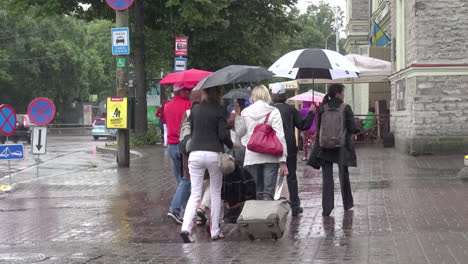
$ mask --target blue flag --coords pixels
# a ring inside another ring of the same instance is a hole
[[[384,46],[390,42],[390,40],[389,38],[380,27],[375,21],[372,27],[371,43],[371,46]]]

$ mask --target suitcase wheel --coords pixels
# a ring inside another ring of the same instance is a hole
[[[255,237],[251,234],[248,235],[248,236],[251,241],[254,241],[255,239]]]
[[[278,237],[276,233],[272,233],[272,237],[276,242],[278,239]]]

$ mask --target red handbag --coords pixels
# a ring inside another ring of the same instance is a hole
[[[251,136],[247,146],[248,150],[259,153],[272,155],[277,156],[283,156],[283,149],[282,145],[280,141],[276,136],[276,132],[271,126],[267,124],[268,118],[269,120],[270,112],[266,117],[263,123],[257,124]]]

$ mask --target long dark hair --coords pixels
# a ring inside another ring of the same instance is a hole
[[[343,84],[333,84],[328,87],[327,93],[324,98],[322,102],[322,104],[324,104],[328,103],[331,99],[336,97],[336,94],[340,94],[343,93],[344,89],[345,88]]]

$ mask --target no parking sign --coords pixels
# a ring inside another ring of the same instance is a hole
[[[54,103],[50,100],[46,98],[42,97],[34,99],[29,105],[28,108],[28,115],[30,119],[31,122],[37,125],[41,126],[46,125],[51,122],[54,118],[55,114],[55,107]]]
[[[16,118],[16,114],[14,110],[10,105],[4,104],[0,106],[0,133],[6,136],[11,136],[9,135],[15,134],[14,133],[16,129],[16,124],[17,120]]]
[[[117,10],[123,10],[127,9],[133,4],[134,0],[106,0],[107,3],[112,9]]]

